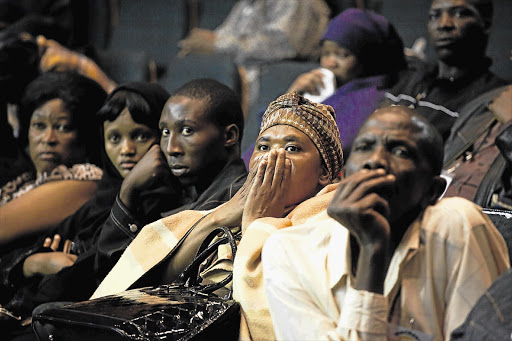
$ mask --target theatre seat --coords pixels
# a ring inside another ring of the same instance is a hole
[[[512,259],[512,211],[501,210],[497,209],[485,208],[484,207],[483,212],[488,215],[488,216],[504,238],[508,248],[509,254],[509,259]]]
[[[269,103],[286,92],[296,78],[303,73],[308,72],[319,67],[319,62],[303,61],[296,61],[288,60],[265,64],[261,66],[260,82],[259,89],[259,96],[250,108],[246,122],[242,144],[242,150],[248,148],[257,138],[259,130],[260,118],[259,113],[265,110]]]
[[[156,80],[156,76],[153,65],[154,63],[147,53],[143,51],[115,50],[97,50],[96,55],[97,63],[108,76],[118,84],[134,81],[147,81]]]
[[[160,78],[159,83],[171,92],[180,86],[189,81],[196,78],[211,78],[225,84],[241,96],[241,81],[237,66],[229,57],[217,55],[190,55],[183,58],[173,57],[166,66],[166,73]]]

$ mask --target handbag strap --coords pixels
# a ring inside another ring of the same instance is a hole
[[[480,184],[474,197],[473,202],[482,207],[487,207],[491,205],[491,199],[498,185],[502,183],[501,181],[497,181],[496,179],[501,179],[503,173],[507,165],[505,158],[499,153],[482,179]]]
[[[217,252],[219,245],[229,243],[231,250],[233,259],[235,258],[237,247],[236,241],[240,239],[241,233],[234,235],[228,227],[217,227],[204,239],[198,250],[194,259],[180,275],[174,284],[183,285],[190,287],[196,287],[198,291],[205,293],[211,293],[223,287],[232,280],[232,272],[222,280],[217,283],[202,285],[200,283],[202,279],[199,273],[200,265],[209,257]],[[212,243],[213,239],[221,235],[219,239]]]
[[[507,88],[504,86],[484,93],[469,102],[461,108],[459,116],[451,129],[450,135],[445,142],[445,152],[443,164],[443,168],[447,169],[469,148],[473,145],[476,140],[489,130],[490,127],[497,121],[493,113],[489,110],[488,105],[492,100]]]

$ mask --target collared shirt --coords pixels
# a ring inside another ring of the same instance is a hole
[[[351,273],[351,261],[349,231],[324,213],[303,225],[278,231],[267,240],[263,249],[262,260],[266,294],[277,339],[308,340],[385,340],[391,326],[388,322],[392,305],[394,313],[398,312],[397,321],[399,326],[434,336],[434,340],[449,339],[450,332],[463,322],[471,307],[497,277],[510,266],[504,240],[479,207],[462,198],[447,198],[426,209],[423,215],[410,226],[392,257],[384,284],[384,295],[352,289],[354,279]]]

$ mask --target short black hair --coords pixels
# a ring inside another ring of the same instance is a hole
[[[238,144],[240,144],[243,136],[244,124],[244,118],[240,100],[236,93],[226,85],[214,79],[203,78],[201,79],[195,79],[186,83],[173,92],[172,97],[177,96],[181,96],[197,100],[205,101],[208,107],[205,113],[206,117],[210,119],[221,128],[231,124],[235,124],[239,129],[239,137]]]
[[[159,132],[158,122],[159,124],[159,115],[153,115],[149,105],[142,95],[125,89],[118,91],[108,99],[100,110],[98,111],[97,116],[100,122],[109,121],[114,121],[122,112],[126,107],[128,110],[133,120],[138,123],[146,125],[152,129]]]
[[[485,28],[489,28],[492,24],[493,14],[493,0],[468,0],[468,2],[474,6],[477,9],[481,16],[483,21],[484,21]]]
[[[411,118],[411,121],[416,129],[414,132],[419,135],[418,142],[418,146],[427,159],[431,167],[431,169],[434,175],[440,175],[443,166],[444,152],[444,145],[443,140],[438,130],[422,115],[418,113],[415,109],[400,105],[392,105],[387,107],[382,107],[376,110],[368,119],[368,120],[376,114],[388,112],[397,113],[403,113],[407,115]]]
[[[28,144],[28,131],[33,112],[47,102],[53,99],[61,99],[65,108],[72,117],[73,126],[77,129],[79,141],[85,144],[89,161],[94,163],[99,164],[100,160],[101,141],[99,125],[96,114],[104,102],[106,97],[106,93],[98,83],[88,78],[76,73],[68,72],[48,72],[41,75],[31,82],[27,87],[21,102],[19,115],[20,127],[20,138],[24,146]]]

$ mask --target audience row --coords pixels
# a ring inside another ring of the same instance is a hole
[[[223,247],[202,266],[201,276],[204,282],[217,282],[227,273],[234,277],[217,295],[232,294],[241,306],[240,340],[295,339],[369,340],[398,339],[406,334],[417,339],[446,340],[509,336],[511,321],[505,311],[495,313],[505,317],[485,331],[475,328],[494,316],[478,314],[479,309],[490,309],[481,297],[490,286],[496,298],[494,309],[510,298],[497,280],[510,282],[510,240],[506,240],[481,209],[486,206],[510,215],[512,86],[488,70],[490,62],[485,52],[492,15],[492,0],[432,0],[428,30],[439,60],[431,68],[416,58],[404,56],[402,42],[392,24],[382,16],[366,10],[348,9],[332,19],[320,41],[320,68],[302,75],[262,113],[258,137],[249,151],[241,151],[245,120],[239,96],[229,87],[213,79],[193,79],[170,93],[159,85],[142,81],[116,85],[90,59],[42,37],[5,35],[5,65],[16,65],[1,84],[14,83],[2,96],[1,116],[6,149],[0,164],[13,177],[4,179],[0,193],[0,304],[3,329],[12,340],[33,340],[35,336],[30,325],[32,311],[124,292],[129,289],[173,283],[193,259],[201,243],[216,227],[225,226],[241,237],[236,257]],[[199,38],[198,30],[181,44],[185,54],[194,52],[189,43]],[[324,97],[316,97],[326,89],[329,76],[332,88]],[[37,330],[39,336],[52,334],[47,330]]]

